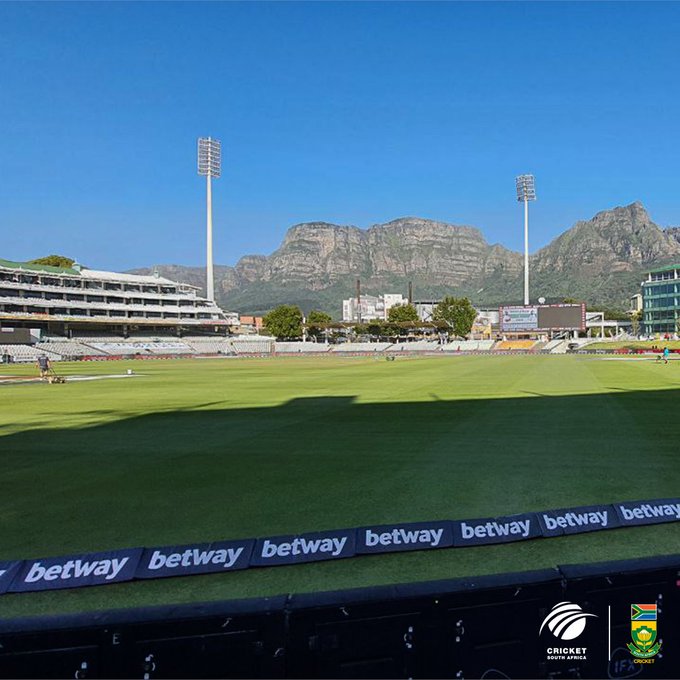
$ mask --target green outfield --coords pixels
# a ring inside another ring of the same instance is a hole
[[[481,517],[544,509],[680,495],[680,417],[680,362],[659,365],[652,360],[605,359],[585,356],[466,356],[422,358],[310,358],[74,363],[58,367],[69,375],[121,374],[131,367],[139,376],[62,384],[0,384],[0,559],[31,558],[136,546],[158,546],[406,521]],[[0,596],[0,617],[253,596],[433,579],[680,552],[680,523],[493,546],[354,558],[341,561],[115,585],[51,593]],[[32,367],[0,368],[0,375],[30,374]]]

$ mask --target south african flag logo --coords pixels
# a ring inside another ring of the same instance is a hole
[[[657,604],[631,604],[631,636],[633,642],[628,644],[627,646],[631,654],[639,658],[650,658],[658,653],[662,643],[657,641]]]

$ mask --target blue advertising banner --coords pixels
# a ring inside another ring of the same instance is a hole
[[[26,560],[11,584],[8,592],[27,592],[81,587],[133,580],[143,549],[139,548],[34,560]]]
[[[252,551],[255,544],[255,539],[236,541],[228,541],[167,547],[149,548],[145,549],[136,571],[135,577],[144,579],[241,570],[248,568]]]
[[[449,547],[453,546],[453,530],[451,521],[407,523],[366,527],[357,529],[357,535],[356,550],[357,554],[364,554],[405,551],[431,549]]]
[[[7,592],[15,576],[22,564],[22,561],[13,561],[9,562],[5,561],[6,562],[0,562],[0,594]]]
[[[525,513],[506,517],[453,521],[453,543],[455,547],[502,543],[524,540],[542,536],[536,513]]]
[[[347,529],[258,539],[250,561],[251,566],[266,566],[283,565],[350,557],[355,555],[355,539],[356,529]]]
[[[550,537],[588,532],[619,527],[620,523],[618,516],[613,506],[609,505],[593,505],[565,509],[542,511],[537,513],[543,537]]]
[[[622,526],[651,524],[680,521],[680,498],[671,498],[669,499],[662,499],[642,501],[632,501],[613,504]]]

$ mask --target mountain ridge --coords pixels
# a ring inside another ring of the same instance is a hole
[[[292,225],[286,232],[279,247],[269,255],[243,255],[234,267],[215,266],[216,299],[224,308],[258,314],[284,302],[300,305],[305,312],[316,307],[338,316],[342,298],[353,294],[356,278],[361,278],[363,293],[405,292],[408,282],[413,281],[416,300],[449,294],[470,296],[475,304],[494,304],[520,301],[522,290],[523,255],[498,243],[490,244],[478,227],[409,216],[362,228],[316,221]],[[680,259],[680,227],[661,228],[653,222],[641,202],[597,212],[590,220],[580,220],[530,256],[531,295],[549,298],[575,297],[597,304],[627,309],[629,296],[638,291],[643,269]],[[155,265],[162,275],[205,288],[205,268],[176,265]],[[130,270],[139,273],[153,271],[152,267]]]

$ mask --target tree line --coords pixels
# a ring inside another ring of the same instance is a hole
[[[459,298],[447,296],[434,308],[432,322],[424,322],[420,320],[415,306],[410,303],[392,306],[388,311],[387,320],[377,319],[359,323],[353,322],[334,322],[329,314],[316,310],[311,311],[305,318],[300,308],[295,305],[280,305],[264,316],[263,324],[267,332],[279,340],[298,340],[306,334],[317,339],[327,337],[331,333],[350,330],[356,335],[369,335],[375,337],[394,337],[403,336],[415,330],[428,328],[446,332],[457,337],[466,337],[471,332],[477,313],[468,298]]]

